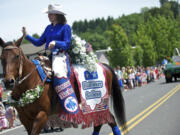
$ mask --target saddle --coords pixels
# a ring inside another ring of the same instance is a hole
[[[47,80],[45,81],[49,82],[53,79],[53,75],[52,64],[51,59],[50,61],[49,57],[45,56],[39,56],[34,59],[36,60],[33,60],[33,62],[37,67],[37,69],[41,78],[41,79],[43,82],[46,77],[47,77]],[[73,66],[70,64],[71,72],[70,81],[72,85],[73,85],[75,78],[76,78],[74,72]]]
[[[40,65],[44,71],[47,77],[47,78],[52,79],[53,75],[53,73],[51,65],[52,65],[50,59],[46,56],[39,56],[34,59],[37,60],[38,60]]]

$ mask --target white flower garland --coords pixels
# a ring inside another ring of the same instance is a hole
[[[23,107],[31,103],[32,103],[40,97],[44,89],[44,88],[45,87],[41,86],[38,85],[35,89],[31,89],[26,91],[26,92],[22,94],[22,97],[18,100],[20,101],[16,101],[12,99],[11,94],[13,92],[9,92],[8,95],[8,103],[14,105],[16,105],[20,107]]]
[[[89,52],[87,51],[85,46],[86,42],[85,40],[81,40],[78,36],[75,35],[71,36],[73,37],[72,42],[70,53],[71,60],[72,64],[78,64],[83,66],[90,72],[96,71],[97,67],[96,68],[96,64],[98,61],[96,55],[92,52],[94,51]]]

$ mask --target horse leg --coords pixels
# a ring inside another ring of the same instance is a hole
[[[19,118],[21,122],[24,126],[26,130],[28,133],[28,135],[30,135],[32,130],[32,125],[33,121],[30,119],[28,119],[26,115],[21,115],[23,114],[19,112],[22,112],[17,109],[19,116]]]
[[[31,135],[32,128],[31,123],[32,122],[28,121],[25,123],[21,121],[25,128],[28,133],[28,135]]]
[[[39,135],[39,134],[42,128],[43,129],[44,128],[48,119],[48,117],[46,113],[47,112],[41,111],[40,111],[36,117],[34,121],[32,130],[31,135]]]
[[[113,135],[121,135],[121,132],[118,126],[117,125],[117,124],[113,115],[111,114],[113,119],[114,119],[112,123],[108,123],[109,125],[110,126],[111,126],[113,133]]]
[[[121,135],[121,132],[119,128],[116,123],[117,122],[113,123],[109,123],[110,127],[111,126],[113,133],[113,135]]]
[[[94,130],[92,135],[99,135],[100,130],[102,126],[103,125],[98,125],[100,126],[94,126]]]

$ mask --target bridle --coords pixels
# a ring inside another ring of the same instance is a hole
[[[15,77],[15,86],[20,84],[25,80],[37,69],[37,65],[36,67],[36,68],[35,68],[29,73],[21,79],[22,76],[23,64],[22,52],[21,48],[20,48],[16,46],[7,46],[4,48],[2,49],[5,50],[18,49],[19,51],[19,62],[20,60],[19,65],[19,73],[17,79]]]

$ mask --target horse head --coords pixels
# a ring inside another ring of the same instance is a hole
[[[21,77],[22,73],[22,60],[23,62],[22,51],[20,47],[19,47],[24,37],[23,35],[21,38],[14,42],[4,42],[0,37],[0,45],[2,48],[2,53],[0,57],[1,58],[1,62],[3,69],[4,79],[5,87],[8,89],[12,89],[15,85],[17,79]]]

